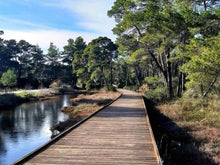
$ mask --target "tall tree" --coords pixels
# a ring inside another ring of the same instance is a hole
[[[46,56],[46,61],[47,59],[46,63],[49,67],[47,69],[45,73],[48,77],[48,83],[50,83],[55,80],[59,78],[61,76],[60,63],[61,58],[60,57],[60,53],[58,48],[52,43],[50,43],[50,45],[48,49],[48,52]]]
[[[62,54],[63,54],[63,60],[62,60],[65,66],[64,68],[65,72],[65,78],[64,76],[65,81],[70,81],[73,86],[76,86],[76,75],[72,73],[73,68],[72,67],[72,63],[74,60],[75,56],[75,52],[78,51],[82,51],[86,48],[86,44],[82,37],[77,37],[75,41],[73,39],[69,39],[68,41],[68,45],[64,46],[64,50]]]
[[[77,76],[77,84],[83,88],[91,89],[90,88],[91,85],[90,80],[90,75],[88,71],[88,66],[89,56],[88,51],[89,53],[89,47],[87,47],[83,50],[85,51],[76,51],[74,55],[74,59],[72,63],[73,73],[73,74]]]
[[[88,62],[89,68],[89,72],[91,72],[91,79],[95,81],[95,82],[99,82],[101,87],[102,87],[105,85],[112,85],[112,77],[113,75],[112,70],[113,64],[113,60],[117,58],[117,47],[109,38],[105,37],[99,37],[99,38],[92,40],[92,42],[87,46],[91,48],[89,54],[89,64]]]
[[[102,87],[105,85],[111,85],[113,81],[113,60],[117,58],[117,47],[109,38],[105,37],[100,37],[91,41],[83,52],[81,51],[77,51],[75,55],[75,58],[73,62],[73,72],[76,73],[79,82],[88,89],[96,87],[97,88]]]
[[[0,39],[0,75],[4,72],[8,70],[10,68],[15,67],[19,64],[18,63],[16,59],[16,55],[18,54],[19,50],[17,44],[18,43],[14,40],[6,40]]]
[[[46,59],[44,57],[43,52],[39,46],[37,45],[38,46],[34,46],[32,47],[31,56],[32,56],[31,59],[31,69],[29,73],[29,79],[30,77],[32,81],[31,83],[34,88],[38,88],[40,85],[43,86],[43,83],[45,75],[43,75],[43,73],[45,69],[45,61]]]
[[[21,87],[26,87],[31,88],[31,83],[32,75],[31,71],[33,66],[32,65],[32,61],[33,57],[32,54],[34,46],[27,42],[28,41],[22,40],[20,41],[19,41],[17,45],[18,49],[18,53],[17,53],[15,58],[18,63],[18,67],[17,65],[18,71],[18,86]]]

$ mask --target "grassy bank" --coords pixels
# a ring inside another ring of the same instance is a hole
[[[153,104],[150,100],[147,101],[147,105],[152,124],[155,130],[154,132],[156,135],[158,147],[163,158],[167,164],[181,164],[188,165],[197,164],[204,165],[211,164],[215,165],[220,164],[220,99],[217,95],[213,95],[205,99],[197,97],[195,98],[187,96],[183,96],[183,97],[174,101],[170,101],[166,103]],[[165,141],[166,143],[162,142]]]
[[[59,88],[55,88],[57,89],[52,89],[44,91],[20,91],[19,93],[15,93],[5,94],[0,95],[0,109],[5,108],[12,107],[20,104],[25,102],[34,101],[38,101],[44,100],[51,99],[53,96],[62,94],[66,93],[75,92],[75,91],[71,89]]]
[[[176,124],[184,130],[192,137],[191,142],[194,143],[198,151],[208,154],[206,155],[217,164],[220,164],[220,98],[214,99],[199,99],[183,100],[179,100],[169,103],[160,105],[156,107],[164,115],[168,117],[173,120]],[[197,158],[193,158],[194,160]]]
[[[93,91],[83,94],[81,94],[76,97],[71,99],[72,105],[73,106],[66,106],[61,109],[62,112],[66,113],[71,116],[69,120],[62,122],[58,123],[53,129],[52,127],[52,131],[56,132],[56,130],[60,132],[61,132],[73,125],[89,116],[106,105],[114,100],[120,96],[120,93],[118,92],[104,91]]]

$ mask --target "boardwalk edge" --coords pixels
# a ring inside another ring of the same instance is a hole
[[[161,165],[162,165],[161,159],[158,149],[155,139],[151,126],[149,128],[151,137],[153,142],[154,150],[157,155],[158,164]],[[147,122],[150,126],[151,125],[149,119],[147,110],[144,100],[144,96],[141,94],[140,94],[142,98],[142,102],[144,106],[146,117]]]

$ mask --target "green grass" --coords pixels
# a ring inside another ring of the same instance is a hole
[[[75,107],[74,108],[74,112],[75,112],[85,109],[87,106],[83,104],[84,105],[79,105]]]
[[[40,98],[51,96],[55,95],[60,94],[59,90],[54,90],[56,89],[48,91],[44,91],[32,92],[22,91],[19,93],[10,94],[6,94],[0,95],[0,108],[3,108],[15,106],[21,103],[30,101],[31,99],[34,100],[34,99],[38,100]]]
[[[189,98],[181,99],[181,101],[178,101],[177,104],[181,104],[180,105],[182,108],[184,120],[194,122],[207,126],[220,128],[220,98],[216,97],[210,97],[208,98],[203,99],[199,98]]]
[[[158,106],[158,109],[160,109],[162,113],[169,117],[173,120],[177,122],[187,122],[201,125],[206,126],[220,128],[220,99],[215,100],[211,100],[207,99],[206,102],[204,99],[203,101],[195,99],[190,99],[192,100],[182,102],[182,100],[178,100],[173,102],[165,103],[167,104],[162,104]]]

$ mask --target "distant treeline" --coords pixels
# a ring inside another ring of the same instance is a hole
[[[73,80],[71,72],[69,65],[68,56],[65,52],[60,52],[56,46],[52,42],[50,45],[47,54],[44,54],[42,50],[39,46],[33,45],[24,40],[17,42],[14,40],[6,40],[0,39],[0,78],[9,69],[15,73],[17,79],[16,84],[12,87],[25,88],[29,88],[48,87],[53,81],[57,79],[61,79],[61,80],[69,83]],[[81,37],[76,40],[83,40]]]
[[[61,83],[73,86],[83,87],[88,89],[93,88],[100,88],[112,84],[113,78],[113,62],[117,57],[117,46],[109,39],[105,37],[99,37],[87,45],[82,37],[76,37],[75,42],[72,38],[68,40],[68,44],[63,47],[63,51],[60,51],[52,42],[50,45],[47,54],[44,54],[40,47],[29,43],[23,40],[17,42],[14,40],[6,40],[0,39],[0,70],[1,86],[23,88],[35,88],[48,87],[55,82],[56,83]]]

